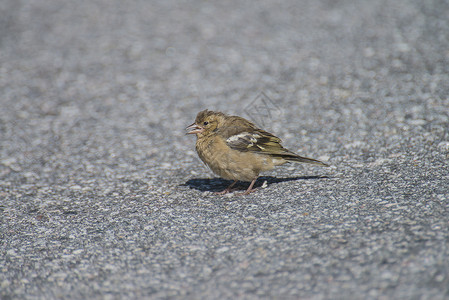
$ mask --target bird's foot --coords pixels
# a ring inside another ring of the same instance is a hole
[[[251,183],[246,191],[242,193],[236,194],[240,196],[244,195],[248,195],[252,192],[256,190],[257,189],[253,189],[253,187],[257,179],[257,176]]]
[[[226,188],[225,190],[218,192],[214,192],[215,195],[223,195],[235,190],[236,189],[232,189]]]
[[[237,180],[236,180],[224,190],[220,192],[216,192],[213,194],[219,195],[223,195],[228,193],[232,191],[232,187],[237,183]]]
[[[238,196],[242,196],[249,195],[251,193],[256,191],[256,189],[249,189],[251,190],[247,190],[244,192],[235,194]]]

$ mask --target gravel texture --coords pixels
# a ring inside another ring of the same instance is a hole
[[[443,0],[321,1],[173,1],[115,0],[69,1],[43,0],[29,1],[1,0],[0,7],[0,299],[121,299],[125,298],[242,299],[449,299],[449,3]],[[192,122],[198,111],[209,108],[250,118],[283,139],[286,147],[297,153],[329,162],[332,168],[289,164],[264,175],[257,183],[258,191],[248,196],[216,196],[211,192],[223,189],[230,182],[216,178],[196,157],[194,136],[185,136],[184,128]]]

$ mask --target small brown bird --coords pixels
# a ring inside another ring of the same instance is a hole
[[[186,128],[188,134],[197,134],[196,150],[202,161],[216,174],[223,178],[235,180],[230,186],[217,194],[223,194],[228,193],[238,180],[251,182],[248,188],[243,194],[248,194],[253,191],[253,187],[260,172],[271,170],[275,167],[290,162],[301,162],[325,166],[329,165],[317,160],[300,156],[288,150],[281,145],[281,140],[272,134],[261,129],[246,119],[236,116],[229,116],[220,112],[211,111],[207,110],[199,112],[194,123]]]

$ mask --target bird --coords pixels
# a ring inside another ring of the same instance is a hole
[[[206,109],[198,113],[195,119],[195,122],[186,128],[186,134],[196,134],[196,151],[201,160],[217,175],[228,180],[233,180],[233,183],[224,190],[215,194],[225,194],[231,191],[232,187],[239,181],[248,181],[250,184],[246,191],[240,195],[247,195],[254,191],[253,187],[260,173],[270,170],[277,166],[282,165],[288,162],[296,162],[313,164],[323,166],[330,166],[327,164],[315,159],[300,156],[285,148],[281,144],[281,139],[270,133],[258,127],[253,123],[239,116],[231,116],[221,112]]]

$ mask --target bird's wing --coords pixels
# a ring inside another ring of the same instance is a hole
[[[288,161],[292,161],[315,164],[325,166],[329,166],[321,161],[300,156],[288,150],[281,145],[281,139],[268,132],[258,128],[252,123],[239,117],[229,117],[226,126],[222,126],[221,128],[217,129],[216,133],[223,138],[228,146],[232,149],[244,152],[252,152],[271,156],[284,159]]]
[[[258,128],[253,124],[249,122],[233,122],[226,124],[228,125],[220,129],[218,133],[225,139],[227,145],[232,149],[246,152],[248,151],[266,154],[284,154],[289,151],[281,146],[281,139],[268,132]]]

